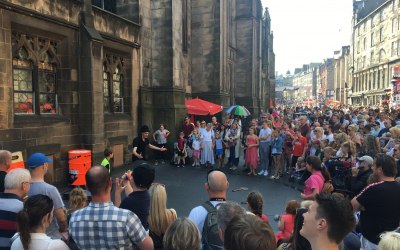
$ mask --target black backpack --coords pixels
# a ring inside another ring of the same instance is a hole
[[[217,208],[213,206],[211,202],[207,201],[201,205],[206,209],[208,213],[205,219],[202,232],[202,240],[203,250],[214,250],[218,249],[219,250],[223,249],[224,245],[219,236],[217,218]],[[221,204],[217,204],[217,206],[219,205]]]

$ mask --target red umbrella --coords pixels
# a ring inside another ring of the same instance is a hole
[[[197,98],[189,100],[185,100],[185,106],[186,106],[188,110],[187,114],[200,115],[213,115],[222,111],[223,107],[220,105],[216,104]]]

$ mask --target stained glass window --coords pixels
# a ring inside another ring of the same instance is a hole
[[[122,113],[123,111],[123,97],[122,93],[123,83],[123,77],[120,73],[120,69],[117,67],[114,74],[113,75],[113,109],[114,113]]]
[[[103,77],[104,95],[104,111],[106,112],[110,112],[110,102],[109,95],[110,97],[109,82],[109,74],[110,73],[106,72],[106,68],[107,67],[103,66]]]
[[[22,48],[17,51],[16,55],[13,60],[13,75],[14,97],[14,112],[18,114],[29,114],[34,113],[33,82],[32,78],[33,72],[32,64],[30,60],[28,60],[28,52]]]

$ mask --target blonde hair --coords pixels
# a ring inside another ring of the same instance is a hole
[[[150,213],[148,218],[149,228],[152,232],[160,236],[165,233],[168,227],[176,218],[176,214],[175,210],[166,208],[167,202],[167,196],[166,191],[164,186],[157,184],[159,185],[152,185],[149,190],[150,194]]]
[[[394,232],[387,232],[381,235],[381,239],[379,243],[378,248],[380,250],[396,250],[400,249],[400,233]]]
[[[178,218],[170,225],[165,233],[163,240],[163,246],[165,250],[200,250],[201,246],[200,233],[196,224],[187,218],[185,217],[183,218]]]
[[[336,140],[338,143],[338,145],[342,145],[345,142],[349,140],[349,138],[347,134],[342,132],[340,134],[339,132],[336,136]]]
[[[391,134],[392,135],[398,137],[400,136],[400,126],[398,125],[396,126],[389,129],[389,130]]]
[[[348,126],[348,130],[355,131],[353,132],[357,131],[357,126],[354,124],[352,124]]]
[[[322,127],[317,127],[313,130],[318,131],[323,133],[324,131]]]
[[[86,206],[87,198],[87,196],[85,192],[82,188],[78,187],[76,187],[70,192],[69,197],[69,208],[71,211],[75,211],[80,209]]]

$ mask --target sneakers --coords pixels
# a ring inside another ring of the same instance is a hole
[[[263,175],[264,174],[264,170],[262,170],[257,174],[259,175]]]
[[[269,178],[271,179],[275,179],[275,176],[273,175]]]
[[[156,166],[159,165],[158,161],[155,161],[154,165]]]
[[[265,171],[263,174],[263,176],[268,176],[268,171]]]
[[[275,177],[276,180],[279,180],[280,178],[279,174],[278,176]]]
[[[165,161],[163,160],[162,159],[161,164],[165,164]]]
[[[196,165],[195,161],[192,165],[194,168]]]

